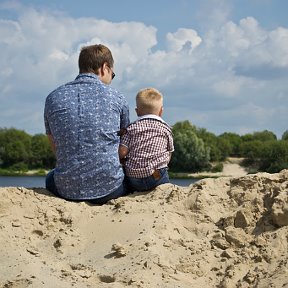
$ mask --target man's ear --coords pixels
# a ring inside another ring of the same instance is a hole
[[[104,64],[101,66],[100,70],[101,76],[104,76],[104,70],[107,69],[107,64],[105,61]]]
[[[95,73],[100,79],[101,80],[104,75],[104,64],[99,68],[97,69],[99,70],[95,71]]]

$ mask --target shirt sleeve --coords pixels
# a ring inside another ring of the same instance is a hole
[[[130,141],[130,137],[128,131],[122,136],[121,135],[120,144],[121,145],[122,145],[128,148],[129,150]]]
[[[167,149],[169,152],[173,152],[174,150],[174,146],[173,137],[171,132],[169,132],[168,135],[168,140]]]
[[[47,116],[48,112],[47,114],[47,100],[45,105],[44,112],[44,122],[46,134],[49,135],[51,134],[51,132]]]
[[[130,123],[129,114],[129,107],[128,103],[125,98],[124,100],[123,107],[121,112],[120,121],[120,129],[126,128]]]

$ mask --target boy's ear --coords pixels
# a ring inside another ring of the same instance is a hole
[[[160,109],[159,113],[159,117],[162,117],[163,111],[164,110],[163,105]]]
[[[139,116],[138,109],[136,106],[135,111],[137,115],[138,116]]]

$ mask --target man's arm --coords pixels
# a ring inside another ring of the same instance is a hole
[[[121,130],[127,128],[127,127],[130,123],[129,112],[129,106],[127,101],[124,97],[124,102],[121,113],[120,118],[120,128]]]

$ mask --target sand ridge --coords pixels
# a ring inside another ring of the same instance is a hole
[[[91,205],[85,202],[75,203],[56,198],[44,189],[39,188],[27,189],[19,187],[0,188],[0,287],[53,287],[57,288],[80,287],[163,287],[167,288],[216,287],[288,287],[288,169],[276,174],[261,173],[236,177],[224,177],[216,179],[205,178],[186,188],[171,184],[165,184],[148,193],[138,193],[114,200],[103,206]]]

